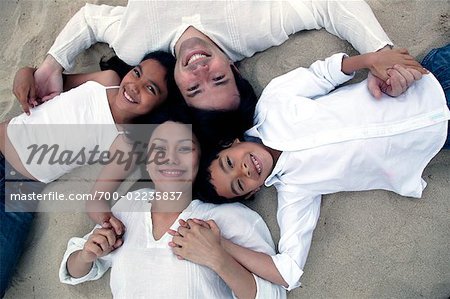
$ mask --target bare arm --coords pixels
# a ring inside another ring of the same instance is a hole
[[[230,288],[238,298],[255,298],[256,294],[256,283],[253,275],[231,256],[221,245],[220,232],[214,221],[208,221],[210,229],[197,224],[190,219],[188,222],[190,228],[180,227],[178,233],[172,230],[171,234],[174,236],[172,244],[173,250],[175,254],[183,258],[191,261],[195,263],[209,267],[219,275]]]
[[[281,275],[273,262],[272,257],[264,253],[254,251],[238,245],[226,239],[222,239],[222,245],[227,252],[237,260],[241,265],[255,273],[262,278],[276,284],[281,285],[287,288],[288,285]]]
[[[132,151],[132,146],[124,135],[119,135],[115,140],[109,149],[111,157],[115,157],[115,159],[107,163],[102,169],[91,191],[92,195],[97,196],[91,201],[87,201],[86,205],[86,209],[89,216],[95,223],[102,225],[102,227],[112,227],[117,235],[123,235],[125,228],[122,222],[112,215],[109,205],[104,199],[105,197],[112,198],[112,193],[116,191],[120,185],[135,168],[137,156]]]
[[[91,73],[79,74],[74,74],[64,75],[63,78],[64,78],[63,91],[66,91],[78,86],[88,81],[94,81],[99,83],[105,86],[115,86],[119,85],[121,81],[119,77],[116,72],[111,70],[106,70],[108,71],[103,71]]]

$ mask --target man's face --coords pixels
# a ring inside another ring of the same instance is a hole
[[[269,175],[273,167],[273,159],[271,155],[264,146],[257,143],[249,142],[243,142],[235,141],[231,147],[225,149],[220,152],[217,159],[212,162],[209,168],[211,175],[211,182],[220,196],[227,198],[232,198],[245,195],[257,190],[263,185],[265,180]]]
[[[195,37],[186,40],[180,45],[180,49],[178,54],[174,74],[176,82],[187,104],[190,106],[206,110],[234,110],[238,108],[240,99],[231,67],[232,62],[215,44],[209,43],[202,39]]]

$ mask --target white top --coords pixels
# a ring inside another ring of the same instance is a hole
[[[324,28],[331,33],[350,42],[359,52],[363,53],[377,50],[388,44],[392,44],[373,14],[369,6],[363,1],[303,1],[297,0],[281,1],[151,1],[129,0],[127,7],[87,4],[75,14],[59,35],[49,52],[67,71],[72,69],[75,56],[97,42],[104,42],[109,44],[120,58],[130,65],[137,65],[146,53],[157,50],[173,51],[176,42],[184,31],[191,25],[208,36],[234,61],[238,61],[255,53],[280,44],[287,40],[289,35],[302,30]]]
[[[90,81],[82,85],[61,94],[37,107],[33,108],[29,116],[24,113],[10,120],[7,129],[7,134],[22,163],[28,172],[41,182],[48,183],[82,165],[98,160],[102,152],[108,151],[111,145],[119,133],[110,110],[105,87],[97,82]],[[97,151],[91,155],[91,151]]]
[[[420,197],[426,184],[421,178],[423,170],[432,157],[436,155],[443,145],[447,136],[447,121],[450,117],[442,88],[432,74],[426,75],[400,96],[395,98],[385,96],[380,100],[374,99],[367,89],[366,82],[343,87],[329,94],[332,89],[351,78],[340,71],[343,54],[337,54],[323,61],[316,61],[309,69],[299,68],[271,81],[263,92],[256,109],[255,125],[245,134],[260,138],[265,145],[283,151],[272,172],[265,182],[266,186],[274,185],[278,193],[278,205],[277,218],[280,228],[279,254],[272,258],[290,289],[297,287],[308,254],[313,232],[319,216],[321,194],[349,191],[380,189],[389,190],[404,196]]]
[[[234,296],[229,288],[219,276],[209,268],[183,260],[178,260],[168,245],[172,238],[168,233],[164,234],[159,240],[155,240],[152,233],[151,205],[145,201],[121,199],[112,209],[113,213],[123,222],[127,229],[123,244],[120,248],[95,262],[91,270],[86,276],[77,279],[70,276],[66,268],[67,260],[71,253],[82,249],[91,232],[83,238],[74,238],[70,239],[59,271],[60,281],[69,284],[76,284],[86,281],[99,279],[111,266],[110,284],[112,293],[115,298],[148,298],[151,293],[151,298],[233,298]],[[220,228],[222,236],[242,246],[272,255],[275,253],[274,246],[270,233],[265,223],[257,213],[239,203],[216,205],[195,200],[179,215],[178,219],[200,218],[205,220],[213,219]],[[257,298],[286,298],[286,294],[283,288],[262,279],[254,275],[257,286]],[[176,230],[179,226],[177,219],[170,228]],[[140,192],[152,192],[152,189],[141,189]]]

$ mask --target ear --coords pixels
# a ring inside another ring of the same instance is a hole
[[[262,187],[259,187],[255,189],[247,194],[245,198],[246,199],[250,198],[252,196],[258,192],[261,188]]]

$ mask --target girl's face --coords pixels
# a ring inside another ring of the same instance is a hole
[[[155,189],[160,192],[182,192],[191,189],[198,171],[200,155],[200,150],[197,139],[192,133],[190,127],[181,123],[171,121],[167,121],[156,128],[151,137],[149,143],[149,148],[154,148],[150,154],[150,162],[147,166],[148,173],[155,185]],[[155,155],[159,152],[165,153],[163,158],[155,159]]]
[[[167,87],[167,70],[157,61],[153,59],[149,59],[142,62],[128,73],[121,82],[117,100],[118,105],[121,111],[129,113],[130,117],[137,117],[149,113],[163,102],[167,97],[168,92]]]
[[[218,154],[218,158],[213,160],[209,168],[211,176],[211,182],[220,196],[227,198],[232,198],[254,193],[263,185],[265,180],[270,174],[273,168],[273,158],[266,148],[260,144],[251,142],[241,142],[237,139],[230,147],[223,150]]]

